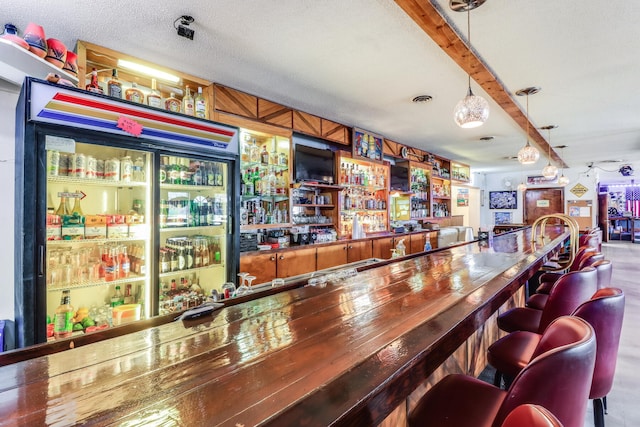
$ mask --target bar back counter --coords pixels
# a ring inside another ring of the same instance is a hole
[[[485,349],[498,334],[495,319],[496,313],[523,298],[523,284],[540,267],[548,253],[560,246],[568,236],[561,227],[547,229],[549,240],[543,244],[529,244],[529,228],[497,236],[492,239],[389,262],[360,271],[354,276],[332,280],[321,286],[304,286],[220,309],[203,319],[173,322],[102,341],[0,367],[0,424],[21,425],[88,425],[273,426],[350,426],[403,425],[407,409],[443,374],[453,372],[476,374],[484,368]]]

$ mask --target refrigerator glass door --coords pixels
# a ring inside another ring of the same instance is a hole
[[[147,261],[151,259],[153,229],[151,167],[153,154],[149,152],[78,142],[71,139],[46,135],[45,140],[47,163],[46,189],[47,197],[46,238],[46,313],[52,323],[63,290],[70,290],[71,304],[76,310],[74,330],[85,330],[130,322],[150,315],[149,297],[151,288],[150,269]]]
[[[219,290],[226,281],[229,261],[227,251],[230,233],[228,219],[231,206],[229,184],[229,162],[172,155],[161,155],[159,177],[160,182],[159,221],[160,234],[158,259],[159,263],[159,314],[162,315],[194,307],[204,302],[214,289]]]

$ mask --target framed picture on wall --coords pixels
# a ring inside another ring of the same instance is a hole
[[[354,158],[366,159],[370,161],[381,163],[383,160],[383,149],[384,137],[365,130],[353,127],[353,136],[352,153]]]
[[[517,191],[489,191],[489,209],[517,209]]]

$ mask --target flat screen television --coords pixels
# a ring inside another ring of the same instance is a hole
[[[409,191],[409,172],[406,166],[391,165],[390,170],[390,191],[400,191],[405,192]]]
[[[294,172],[296,182],[317,182],[327,184],[334,184],[335,169],[334,154],[330,148],[322,149],[299,144],[294,145]]]

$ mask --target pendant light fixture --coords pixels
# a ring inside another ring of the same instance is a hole
[[[565,186],[570,183],[570,179],[564,175],[564,172],[562,167],[561,170],[561,175],[558,180],[558,184],[562,186]],[[568,147],[565,145],[559,145],[561,146],[556,146],[556,148],[560,148],[562,150],[561,153],[562,158],[564,158],[563,151],[564,153],[564,148]]]
[[[549,125],[541,128],[542,129],[548,130],[548,141],[547,139],[548,147],[548,164],[543,168],[542,173],[543,176],[548,179],[552,179],[556,177],[558,172],[558,168],[554,165],[551,164],[551,153],[550,155],[551,149],[551,129],[558,127],[555,125]]]
[[[468,73],[468,88],[467,95],[460,101],[456,105],[454,111],[454,120],[461,128],[474,128],[482,125],[488,119],[489,113],[489,107],[488,103],[484,98],[474,95],[471,89],[471,80],[470,73]],[[482,5],[487,0],[450,0],[450,8],[456,12],[467,11],[468,48],[469,68],[470,70],[472,52],[470,26],[470,10],[474,9]]]
[[[537,162],[539,158],[539,151],[535,147],[530,145],[529,138],[529,112],[528,99],[529,95],[535,94],[540,91],[540,87],[529,87],[517,91],[515,95],[522,96],[526,96],[526,118],[527,122],[526,143],[524,147],[519,150],[518,155],[518,161],[522,164],[533,164]]]

